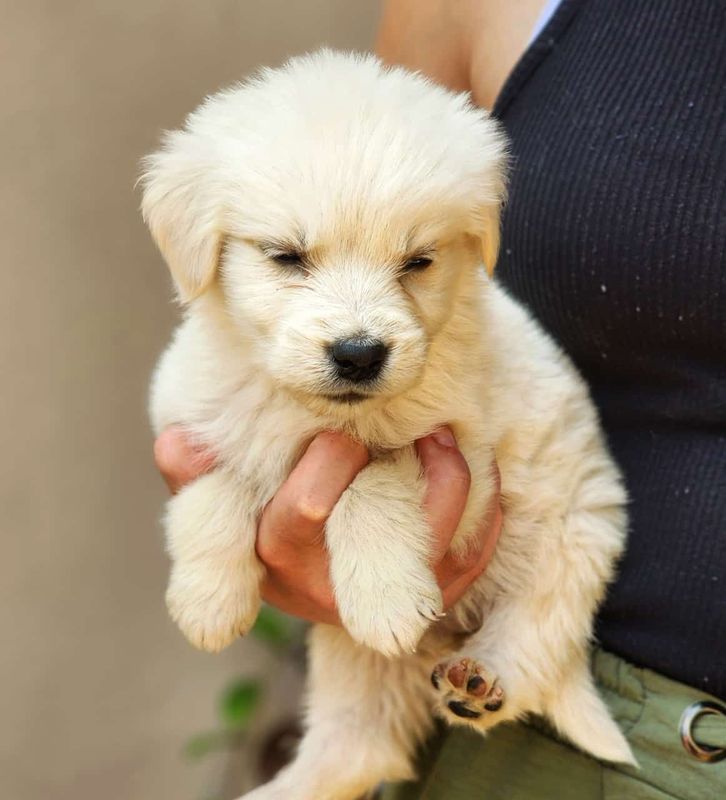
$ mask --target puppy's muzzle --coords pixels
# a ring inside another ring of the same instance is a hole
[[[336,341],[330,348],[330,357],[333,363],[337,377],[352,383],[363,383],[373,381],[379,374],[388,356],[389,349],[382,341],[362,338],[349,338]]]

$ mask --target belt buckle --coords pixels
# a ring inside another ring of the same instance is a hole
[[[696,741],[693,735],[693,728],[696,721],[701,717],[707,715],[721,715],[726,717],[726,706],[710,701],[699,701],[691,704],[682,713],[679,724],[679,731],[682,743],[686,751],[691,755],[702,762],[713,763],[726,759],[726,748],[702,744]]]

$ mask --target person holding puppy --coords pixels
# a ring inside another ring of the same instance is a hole
[[[377,50],[386,61],[418,70],[452,89],[466,91],[502,121],[512,143],[513,164],[497,276],[504,286],[529,307],[569,354],[590,384],[613,452],[624,471],[631,499],[630,547],[600,615],[595,670],[603,693],[632,746],[641,769],[602,765],[568,747],[535,722],[496,729],[485,742],[456,729],[443,732],[420,757],[418,783],[388,788],[386,798],[501,796],[509,798],[650,798],[671,797],[698,800],[726,794],[726,723],[726,598],[726,545],[722,535],[726,512],[726,359],[723,257],[726,244],[723,76],[726,72],[724,10],[713,0],[596,3],[583,0],[504,2],[499,1],[391,0],[386,4]],[[267,569],[264,599],[284,611],[316,622],[337,623],[323,540],[324,519],[368,458],[363,447],[337,433],[318,435],[264,513],[258,530],[257,553]],[[428,483],[427,511],[439,538],[434,569],[449,608],[484,570],[496,545],[502,512],[481,532],[480,547],[462,564],[446,552],[466,502],[469,470],[450,432],[444,428],[416,444]],[[156,461],[173,490],[213,466],[213,454],[198,453],[177,429],[169,429],[156,440]]]

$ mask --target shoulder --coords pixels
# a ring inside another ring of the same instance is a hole
[[[423,73],[434,80],[454,90],[463,91],[469,90],[471,24],[479,4],[471,0],[385,0],[376,43],[376,51],[387,63],[400,65]]]
[[[477,104],[490,108],[512,68],[526,47],[545,4],[542,0],[444,0],[385,0],[375,49],[385,62],[419,71],[441,84],[457,91],[470,91]]]

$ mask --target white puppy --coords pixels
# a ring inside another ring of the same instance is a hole
[[[145,162],[143,211],[174,278],[186,316],[156,371],[151,402],[154,429],[180,423],[219,455],[219,467],[185,487],[169,504],[165,527],[172,566],[167,598],[171,614],[193,645],[216,652],[250,629],[258,612],[263,569],[253,548],[258,518],[316,432],[342,430],[366,444],[372,455],[325,523],[331,575],[343,629],[319,625],[312,631],[307,729],[296,760],[271,783],[252,793],[258,800],[341,800],[358,797],[382,780],[410,778],[412,752],[430,728],[432,709],[449,721],[481,730],[532,711],[546,716],[575,744],[604,760],[633,761],[629,747],[594,689],[587,661],[593,619],[624,543],[626,493],[604,444],[588,391],[568,360],[537,324],[484,273],[496,262],[499,211],[504,191],[505,142],[495,122],[466,99],[402,69],[386,69],[375,58],[325,52],[297,59],[210,98]],[[492,562],[461,603],[440,622],[441,596],[428,561],[432,535],[421,505],[424,481],[412,442],[443,424],[450,425],[472,472],[472,488],[453,546],[463,552],[485,516],[493,490],[492,463],[500,465],[505,511],[503,531]],[[330,510],[303,503],[302,513],[318,520]]]

